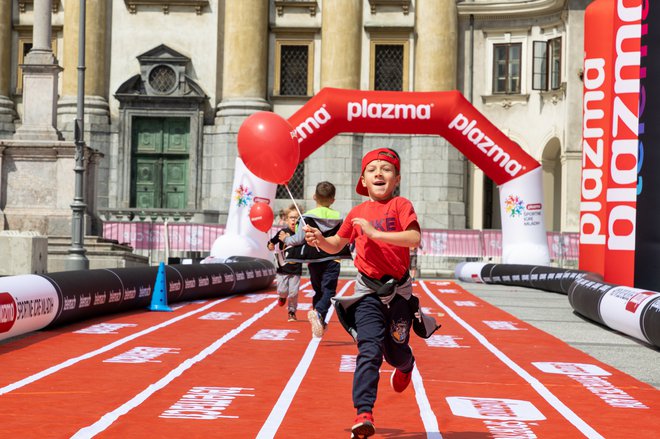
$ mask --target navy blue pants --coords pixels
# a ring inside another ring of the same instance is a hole
[[[387,363],[407,374],[414,366],[414,358],[409,343],[413,314],[406,299],[398,295],[387,305],[383,304],[376,294],[371,294],[366,296],[356,304],[355,314],[357,333],[358,354],[353,382],[353,402],[358,413],[371,412],[375,404],[379,379],[379,371],[383,361],[383,355]]]
[[[308,264],[311,284],[315,292],[312,303],[314,309],[320,313],[322,321],[324,320],[331,305],[331,298],[335,296],[340,272],[340,263],[333,260],[328,261],[318,262]]]

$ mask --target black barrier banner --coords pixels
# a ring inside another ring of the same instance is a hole
[[[660,2],[644,1],[642,15],[640,100],[639,109],[639,138],[637,172],[637,201],[634,287],[660,290],[660,272],[657,268],[657,263],[660,259],[660,227],[658,223],[660,216],[660,198],[657,194],[657,189],[660,185],[660,149],[654,145],[660,138],[660,125],[657,120],[660,113],[660,55]]]
[[[506,285],[519,286],[566,294],[571,284],[578,278],[587,274],[587,272],[576,270],[571,270],[548,266],[508,264],[486,264],[481,271],[481,278],[486,283],[494,283]]]
[[[59,297],[59,307],[55,317],[49,326],[57,326],[102,315],[149,307],[156,284],[158,267],[137,268],[103,269],[84,271],[59,272],[43,275],[54,287]],[[254,291],[269,287],[275,278],[275,268],[270,261],[252,258],[246,258],[218,264],[165,265],[165,276],[168,303],[224,296]]]

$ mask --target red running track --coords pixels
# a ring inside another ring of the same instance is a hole
[[[328,332],[320,339],[313,338],[305,316],[311,305],[309,283],[302,287],[297,323],[286,321],[286,308],[277,307],[275,289],[248,295],[180,304],[171,312],[132,312],[83,322],[25,336],[0,345],[0,437],[25,438],[299,438],[348,438],[355,414],[351,400],[352,375],[357,348],[332,314]],[[400,395],[389,389],[390,366],[384,364],[375,414],[376,438],[440,438],[463,439],[498,438],[657,438],[660,404],[660,393],[654,388],[600,362],[468,293],[452,282],[419,281],[414,288],[427,312],[440,316],[443,327],[427,341],[414,336],[411,342],[417,361],[412,386]],[[352,294],[353,281],[341,280],[338,294]]]

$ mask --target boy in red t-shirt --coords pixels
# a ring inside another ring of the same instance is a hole
[[[420,336],[427,338],[438,328],[434,320],[421,312],[418,299],[412,295],[412,285],[408,271],[410,257],[409,248],[419,246],[421,237],[420,228],[412,203],[403,197],[394,197],[393,193],[400,182],[400,159],[396,151],[388,148],[381,148],[369,152],[362,158],[362,173],[355,190],[359,195],[368,196],[369,200],[355,207],[350,211],[336,235],[324,237],[317,229],[307,226],[305,239],[309,245],[316,245],[328,253],[336,253],[351,241],[355,243],[356,252],[354,263],[358,271],[354,296],[333,299],[340,322],[357,341],[359,349],[353,383],[353,402],[358,414],[352,429],[352,438],[364,438],[376,434],[372,412],[376,399],[380,368],[383,358],[395,368],[390,380],[392,388],[397,392],[403,392],[410,383],[415,361],[409,343],[411,327]]]

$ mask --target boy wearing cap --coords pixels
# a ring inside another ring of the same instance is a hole
[[[393,197],[394,191],[400,182],[400,159],[396,151],[388,148],[381,148],[368,152],[362,159],[362,173],[355,190],[359,194],[370,199],[352,209],[335,235],[326,238],[314,227],[305,227],[307,244],[316,245],[329,253],[338,252],[350,242],[355,242],[356,254],[354,263],[358,271],[354,295],[333,299],[339,320],[358,343],[358,354],[353,383],[353,402],[358,414],[352,429],[352,438],[364,438],[375,434],[374,420],[372,411],[376,400],[380,368],[383,358],[395,368],[390,380],[392,388],[397,392],[403,392],[410,383],[415,360],[408,342],[411,328],[420,336],[427,338],[438,328],[435,320],[421,313],[418,299],[412,295],[412,285],[408,271],[410,258],[409,247],[418,247],[421,237],[420,228],[412,203],[403,197]]]

